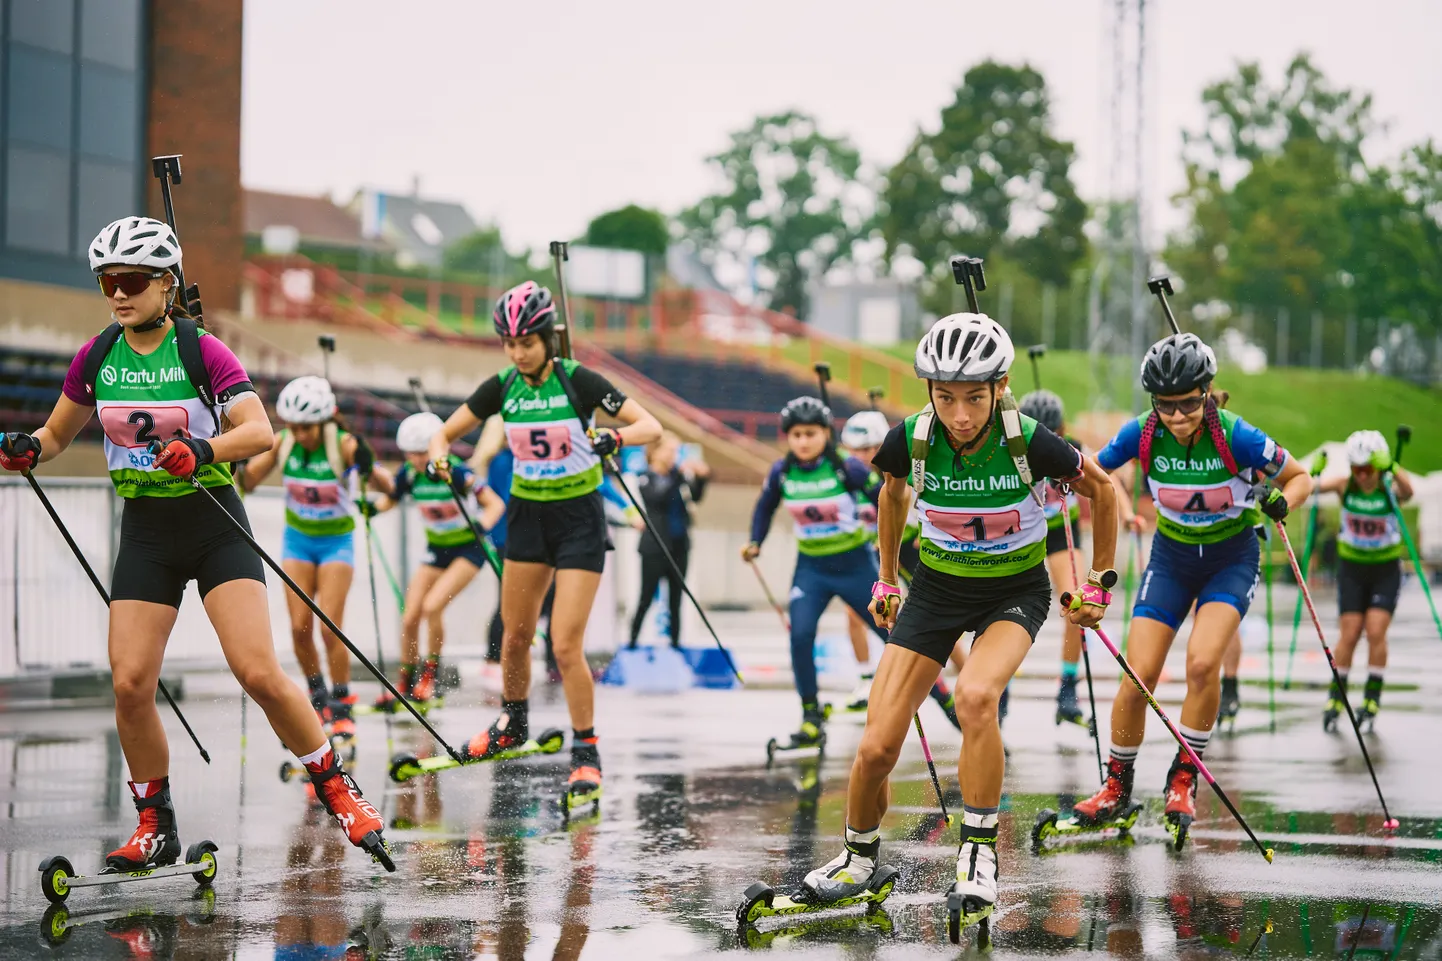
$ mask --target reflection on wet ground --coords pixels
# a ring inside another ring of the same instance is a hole
[[[5,898],[0,916],[0,958],[77,958],[629,958],[696,957],[751,948],[790,949],[808,957],[956,957],[947,939],[944,893],[953,875],[956,837],[940,817],[918,747],[909,744],[898,773],[882,851],[903,877],[882,911],[830,914],[802,927],[784,918],[738,934],[735,912],[743,890],[757,879],[784,890],[836,851],[849,762],[861,729],[857,719],[834,719],[826,757],[766,765],[763,744],[795,721],[794,695],[779,691],[709,692],[651,698],[601,690],[607,796],[600,817],[563,824],[555,799],[566,774],[567,754],[455,771],[394,786],[383,779],[391,750],[435,750],[411,725],[386,723],[364,717],[356,776],[383,808],[399,872],[389,877],[348,846],[298,782],[282,783],[275,773],[283,756],[271,734],[251,728],[243,767],[237,729],[239,702],[228,696],[192,696],[186,708],[215,759],[208,769],[175,738],[173,781],[183,843],[212,838],[220,847],[220,871],[210,891],[184,876],[74,891],[65,907],[46,909],[36,865],[61,852],[82,872],[92,871],[134,824],[108,712],[85,710],[0,715],[0,837]],[[1032,825],[1042,808],[1066,808],[1096,783],[1095,757],[1083,730],[1052,726],[1049,681],[1020,682],[1006,730],[1012,756],[1001,822],[1001,901],[992,927],[997,954],[1052,956],[1099,951],[1121,957],[1442,958],[1442,805],[1426,745],[1442,742],[1442,715],[1429,687],[1393,696],[1371,740],[1379,777],[1402,827],[1390,840],[1354,743],[1319,730],[1315,690],[1286,694],[1274,736],[1264,710],[1247,709],[1235,737],[1215,740],[1208,760],[1257,833],[1277,850],[1268,866],[1219,802],[1203,789],[1192,843],[1176,854],[1160,824],[1160,788],[1171,752],[1154,729],[1137,778],[1146,809],[1131,838],[1032,850]],[[465,689],[436,718],[456,738],[486,725],[495,709]],[[923,717],[943,771],[953,768],[957,739],[930,705]],[[565,724],[556,691],[544,691],[533,708],[533,725]],[[1429,653],[1415,662],[1419,673],[1442,661]],[[948,807],[960,808],[953,769]]]

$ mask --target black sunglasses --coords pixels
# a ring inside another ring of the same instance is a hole
[[[117,289],[129,296],[136,296],[144,292],[153,280],[163,278],[166,274],[165,270],[151,272],[131,271],[114,274],[100,274],[97,278],[103,293],[108,297],[113,297]]]
[[[1185,414],[1193,414],[1202,407],[1208,395],[1203,394],[1198,396],[1175,401],[1169,401],[1153,398],[1152,404],[1157,413],[1164,416],[1169,416],[1178,412]]]

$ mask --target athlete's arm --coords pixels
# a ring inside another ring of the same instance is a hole
[[[231,429],[210,440],[214,461],[220,463],[251,458],[270,451],[275,443],[275,436],[262,402],[256,394],[249,393],[242,397],[224,412],[232,425]]]
[[[1407,502],[1413,497],[1414,491],[1410,478],[1402,468],[1395,461],[1390,471],[1393,481],[1395,493],[1399,502]]]
[[[766,538],[774,514],[781,501],[781,485],[780,480],[785,461],[778,461],[768,474],[753,511],[751,526],[751,540],[742,550],[743,559],[749,561],[760,555],[760,547]]]
[[[62,393],[46,423],[31,435],[42,445],[39,462],[43,463],[53,459],[69,446],[94,413],[95,407],[78,404]]]
[[[390,470],[378,463],[374,468],[370,477],[366,482],[367,488],[386,494],[394,492],[394,477]]]
[[[506,510],[506,504],[490,487],[480,482],[475,489],[475,496],[482,510],[481,515],[478,520],[483,529],[488,532],[492,530],[504,515]]]
[[[1267,477],[1273,486],[1280,490],[1287,502],[1288,511],[1294,510],[1303,505],[1312,492],[1313,480],[1301,463],[1262,431],[1239,417],[1232,428],[1231,445],[1238,464],[1242,467],[1250,467]]]
[[[274,442],[269,450],[249,459],[239,476],[242,492],[249,493],[260,485],[274,468],[278,458],[278,452],[281,441],[281,432],[276,432],[274,436]]]
[[[1123,483],[1118,473],[1119,469],[1130,463],[1134,464],[1131,476],[1133,486],[1144,482],[1138,459],[1140,451],[1140,426],[1136,420],[1129,420],[1096,456],[1095,463],[1110,476],[1117,514],[1128,528],[1139,533],[1145,529],[1145,519],[1133,510],[1131,493]],[[1099,528],[1094,518],[1093,525],[1094,532]]]
[[[1343,493],[1350,479],[1345,476],[1340,476],[1325,480],[1317,479],[1315,491],[1319,493],[1334,493],[1339,495]]]
[[[878,523],[877,546],[879,553],[879,578],[894,586],[898,584],[899,549],[904,532],[911,502],[911,489],[905,477],[899,477],[886,473],[878,492]]]
[[[1091,502],[1095,517],[1093,540],[1093,566],[1097,571],[1114,568],[1117,524],[1117,494],[1109,476],[1099,464],[1039,424],[1029,444],[1028,457],[1034,470],[1063,483]],[[1106,610],[1102,605],[1085,604],[1067,613],[1070,622],[1091,628],[1099,623]]]
[[[628,446],[644,446],[659,438],[662,432],[661,426],[654,416],[633,399],[627,398],[614,416],[624,425],[618,432],[623,443]]]

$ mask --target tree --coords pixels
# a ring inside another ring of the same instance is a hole
[[[881,225],[889,260],[901,253],[918,259],[933,278],[946,284],[948,258],[955,253],[1004,256],[1017,262],[1036,280],[1064,287],[1087,252],[1083,229],[1088,211],[1069,176],[1075,147],[1052,134],[1049,93],[1042,75],[1029,66],[1015,67],[989,61],[967,70],[951,104],[942,110],[939,129],[934,134],[918,133],[906,155],[886,174]]]
[[[591,221],[584,237],[584,242],[593,246],[639,251],[649,255],[664,256],[670,239],[668,223],[664,215],[656,211],[640,207],[633,204],[600,215]]]
[[[729,148],[706,159],[723,177],[725,188],[681,213],[679,220],[709,265],[743,268],[754,258],[757,288],[768,294],[770,307],[804,312],[806,281],[823,276],[835,265],[849,258],[853,244],[862,236],[867,223],[868,191],[859,181],[861,156],[846,138],[822,134],[814,118],[794,110],[775,115],[759,117],[746,129],[731,134]]]
[[[506,250],[500,230],[496,225],[489,225],[455,241],[443,253],[443,265],[446,270],[468,273],[502,280],[528,270],[528,251],[514,257]]]

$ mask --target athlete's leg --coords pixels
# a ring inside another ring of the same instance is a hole
[[[999,807],[1005,762],[998,712],[1001,694],[1031,648],[1032,638],[1025,627],[1013,621],[996,621],[987,627],[974,643],[965,667],[957,678],[955,698],[964,736],[958,763],[958,774],[969,809],[993,809]]]
[[[1223,653],[1222,662],[1222,677],[1235,679],[1238,675],[1242,654],[1242,641],[1239,629],[1233,634]]]
[[[443,573],[442,569],[425,564],[417,568],[406,590],[401,635],[401,664],[413,666],[420,660],[420,628],[424,617],[423,608],[425,598]]]
[[[503,699],[514,702],[526,700],[530,689],[531,675],[530,650],[543,602],[551,585],[554,571],[549,565],[508,559],[505,564],[501,587],[503,636],[502,651]]]
[[[641,574],[640,591],[635,612],[632,620],[629,646],[635,648],[638,644],[639,636],[646,616],[651,606],[665,571],[665,560],[658,555],[641,554]]]
[[[594,681],[584,654],[584,637],[587,624],[602,575],[593,571],[577,569],[562,569],[555,573],[557,600],[552,612],[550,630],[557,666],[561,675],[573,729],[583,731],[592,728],[594,723]]]
[[[1366,616],[1361,612],[1344,612],[1339,617],[1339,638],[1333,654],[1339,673],[1346,676],[1353,662],[1355,650],[1363,632]],[[1369,644],[1371,638],[1369,633]]]
[[[1187,646],[1187,693],[1179,723],[1185,735],[1188,729],[1209,734],[1215,724],[1220,697],[1220,670],[1224,654],[1240,624],[1241,614],[1231,603],[1215,602],[1199,604]]]
[[[276,733],[290,751],[303,758],[327,744],[318,718],[305,695],[282,671],[274,651],[264,583],[247,578],[238,578],[213,587],[202,599],[220,642],[222,651],[233,674],[266,715]]]
[[[479,567],[463,557],[458,557],[436,578],[430,588],[425,593],[420,605],[420,613],[427,626],[427,653],[430,658],[439,658],[445,638],[444,613],[451,600],[458,596],[479,572]]]
[[[322,676],[321,662],[314,640],[315,615],[295,591],[287,590],[286,599],[290,620],[294,654],[307,680]],[[317,564],[292,558],[282,558],[282,568],[308,596],[313,597],[317,594]]]
[[[337,561],[322,564],[317,573],[314,597],[317,604],[338,627],[343,627],[343,615],[354,572],[353,566],[349,563]],[[336,636],[322,624],[322,636],[326,647],[327,659],[332,684],[348,684],[350,679],[350,653]]]
[[[864,731],[851,771],[847,802],[847,826],[858,831],[870,831],[878,826],[890,803],[889,775],[894,768],[913,716],[920,707],[937,676],[938,662],[912,650],[889,644],[885,647],[876,673]]]
[[[668,612],[670,620],[670,640],[672,647],[681,647],[682,613],[683,601],[685,597],[684,579],[689,566],[689,545],[684,543],[673,550],[673,556],[680,574],[666,566],[666,577],[668,588]]]
[[[135,600],[114,600],[110,608],[108,645],[114,695],[117,732],[132,780],[141,783],[168,776],[169,759],[168,744],[156,703],[156,693],[167,639],[178,615],[178,608],[166,604]]]
[[[1128,642],[1127,660],[1148,689],[1154,691],[1176,632],[1175,628],[1161,621],[1142,616],[1133,616]],[[1110,734],[1112,745],[1135,751],[1143,743],[1148,705],[1145,699],[1128,678],[1122,676],[1112,710]]]
[[[868,633],[868,625],[872,623],[869,617],[864,621],[848,604],[847,617],[847,624],[849,637],[857,664],[864,669],[870,664],[870,651]]]
[[[804,555],[797,558],[789,607],[791,660],[796,689],[804,706],[818,703],[818,685],[815,658],[815,643],[819,619],[833,596],[828,577]]]
[[[1364,617],[1364,625],[1368,643],[1368,660],[1369,670],[1375,673],[1386,668],[1388,657],[1388,632],[1392,618],[1392,612],[1381,608],[1369,608]]]

